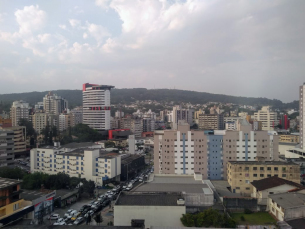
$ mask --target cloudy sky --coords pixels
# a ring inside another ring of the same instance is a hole
[[[305,1],[301,0],[292,1],[241,0],[95,0],[54,0],[50,1],[20,0],[0,0],[0,94],[7,93],[50,90],[55,89],[81,89],[81,85],[86,82],[113,85],[118,88],[172,88],[242,96],[276,98],[287,102],[298,99],[298,87],[305,82]]]

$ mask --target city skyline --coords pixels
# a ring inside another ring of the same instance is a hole
[[[251,2],[219,1],[149,1],[125,2],[113,0],[79,1],[52,2],[28,1],[4,1],[0,2],[0,50],[3,55],[0,58],[0,94],[21,92],[44,91],[59,89],[79,89],[84,82],[95,82],[101,84],[114,85],[118,88],[172,88],[238,96],[275,98],[287,102],[299,99],[297,87],[303,83],[302,68],[304,64],[304,32],[302,28],[304,17],[301,10],[305,3],[283,1],[271,2],[261,1]]]

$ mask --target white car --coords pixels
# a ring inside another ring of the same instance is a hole
[[[51,220],[49,219],[53,220],[57,220],[61,217],[60,216],[59,214],[54,214],[50,215],[47,219],[48,219]]]
[[[68,212],[63,215],[67,217],[71,215],[72,214],[70,213],[76,210],[70,209],[67,211]]]
[[[52,225],[66,225],[66,223],[64,222],[56,222]]]

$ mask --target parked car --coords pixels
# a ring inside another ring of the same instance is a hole
[[[74,222],[73,224],[78,225],[82,223],[85,219],[84,217],[78,217]]]
[[[78,212],[75,210],[70,209],[73,211],[69,211],[71,212],[65,214],[64,216],[65,216],[70,219]]]
[[[94,213],[94,210],[91,210],[89,211],[83,216],[87,218],[90,214],[91,217]]]
[[[57,220],[61,217],[60,216],[59,214],[54,214],[50,215],[47,219],[48,219],[51,220],[49,219],[53,220]]]
[[[75,221],[81,214],[82,213],[78,212],[70,219],[73,221]]]

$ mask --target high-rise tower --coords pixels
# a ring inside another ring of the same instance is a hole
[[[110,90],[115,86],[104,85],[100,85],[85,83],[87,84],[83,84],[83,124],[87,124],[91,128],[102,131],[103,130],[109,130],[110,128],[111,109],[110,96]]]

